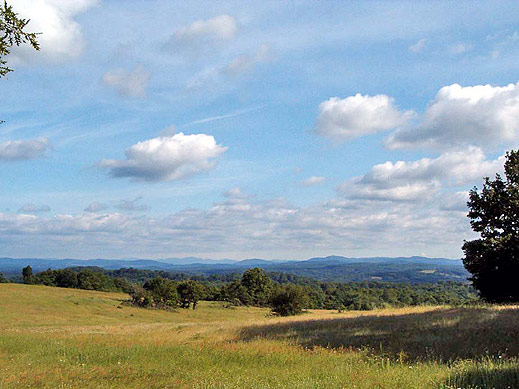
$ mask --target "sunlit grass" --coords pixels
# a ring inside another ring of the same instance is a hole
[[[233,388],[255,387],[266,388],[382,388],[519,387],[518,361],[514,358],[519,354],[518,329],[519,312],[516,307],[494,307],[482,306],[469,308],[423,307],[356,312],[313,311],[297,317],[281,318],[270,316],[267,309],[241,307],[227,310],[218,303],[202,303],[197,310],[180,310],[172,312],[134,308],[120,304],[128,297],[123,294],[95,292],[37,286],[1,284],[0,289],[0,388],[23,387],[74,388],[141,388],[210,387]]]

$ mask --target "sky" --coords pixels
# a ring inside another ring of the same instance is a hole
[[[31,20],[26,29],[39,33],[40,52],[26,47],[15,48],[7,58],[14,72],[1,79],[0,140],[0,256],[68,258],[162,258],[177,257],[299,259],[325,255],[462,257],[463,239],[473,239],[466,207],[469,190],[503,170],[505,151],[519,147],[519,2],[431,2],[265,1],[261,2],[134,0],[10,0],[16,13]]]

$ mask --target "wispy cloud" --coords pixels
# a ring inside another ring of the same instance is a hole
[[[239,110],[229,114],[214,116],[196,120],[190,122],[185,124],[182,126],[183,128],[199,124],[203,124],[206,123],[225,119],[240,116],[250,112],[256,111],[261,109],[264,108],[264,105],[259,105],[261,106],[256,106]]]

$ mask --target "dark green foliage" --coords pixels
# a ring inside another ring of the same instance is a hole
[[[274,283],[266,272],[259,268],[245,270],[240,280],[236,280],[220,288],[219,298],[234,305],[239,304],[265,307],[268,306],[274,287]]]
[[[265,272],[265,271],[259,268],[253,268],[245,271],[240,282],[242,287],[246,290],[246,305],[267,306],[273,291],[273,282]]]
[[[139,285],[133,284],[129,293],[131,298],[132,304],[141,307],[151,307],[153,304],[153,298],[150,292]]]
[[[480,235],[480,239],[464,242],[463,249],[465,256],[463,260],[466,269],[473,275],[470,279],[482,298],[490,302],[519,302],[519,284],[516,279],[519,272],[519,151],[511,151],[506,154],[505,171],[505,180],[498,174],[493,181],[486,177],[481,193],[474,187],[470,192],[470,199],[467,205],[470,209],[468,216],[471,220],[472,229]]]
[[[0,283],[7,283],[8,281],[1,272],[0,274]]]
[[[144,282],[143,288],[149,292],[153,300],[153,304],[159,307],[163,306],[170,307],[174,307],[178,306],[180,300],[179,295],[177,291],[177,286],[175,282],[170,280],[165,279],[160,277]]]
[[[121,291],[130,292],[130,283],[126,280],[113,278],[108,276],[101,272],[88,269],[82,269],[78,270],[67,268],[68,269],[47,270],[39,273],[32,277],[32,283],[50,286],[91,290],[106,291]]]
[[[196,281],[191,280],[187,280],[180,283],[177,288],[178,294],[180,298],[180,306],[183,308],[189,308],[190,304],[194,310],[199,300],[201,300],[204,296],[203,289],[200,283]]]
[[[309,303],[304,308],[319,309],[366,310],[391,306],[401,307],[412,305],[436,305],[440,304],[459,305],[475,301],[477,297],[473,289],[468,283],[454,282],[447,282],[431,284],[401,284],[375,281],[356,283],[325,283],[289,274],[275,273],[266,273],[251,269],[246,276],[227,283],[222,282],[218,276],[204,277],[198,276],[201,281],[197,282],[203,290],[203,299],[213,301],[225,301],[229,305],[270,306],[271,302],[272,292],[281,285],[291,285],[296,284],[302,287]],[[180,275],[164,272],[171,279],[183,279],[185,274]],[[262,280],[259,284],[264,283],[270,287],[259,288],[257,280]],[[140,270],[132,269],[131,274],[136,275],[141,274]],[[125,274],[128,269],[121,269],[122,273],[115,270],[116,274]],[[274,279],[269,282],[264,279],[264,274]],[[141,271],[147,274],[157,274],[151,271]],[[270,289],[270,294],[266,301],[264,299]],[[237,278],[235,274],[228,279]],[[180,302],[180,306],[188,304]]]
[[[25,284],[33,284],[35,281],[33,273],[31,266],[26,266],[26,267],[22,269],[22,273],[23,281]]]
[[[195,308],[199,300],[224,301],[229,305],[246,305],[272,307],[273,295],[278,295],[284,286],[297,285],[303,291],[304,299],[301,308],[318,309],[364,310],[390,306],[431,305],[443,304],[458,305],[475,301],[477,296],[469,283],[449,282],[430,284],[400,284],[384,282],[340,283],[322,282],[289,274],[275,273],[266,273],[260,269],[250,269],[241,276],[237,274],[215,275],[207,277],[198,276],[199,281],[186,279],[186,275],[159,271],[129,269],[107,270],[95,267],[84,268],[77,267],[65,269],[43,271],[32,277],[33,283],[53,286],[108,291],[123,291],[130,294],[133,304],[137,306],[164,308],[170,309],[176,307]],[[159,273],[168,277],[156,277]],[[130,279],[122,278],[128,274]],[[143,282],[138,282],[142,278],[147,280]]]
[[[272,308],[272,312],[281,316],[286,316],[301,314],[305,308],[309,308],[310,304],[310,300],[304,288],[298,285],[289,284],[277,288],[271,298],[270,304]]]
[[[19,46],[26,43],[33,47],[35,50],[39,50],[39,45],[36,39],[36,34],[26,32],[25,29],[30,20],[18,18],[18,15],[13,11],[12,6],[9,6],[5,0],[2,5],[0,2],[0,78],[13,70],[7,66],[7,61],[3,58],[8,55],[13,46]]]
[[[117,278],[113,278],[113,283],[116,289],[119,290],[120,290],[126,293],[130,293],[132,285],[128,280],[120,277],[115,277]]]
[[[306,286],[311,303],[310,308],[338,309],[343,307],[348,310],[368,310],[392,306],[398,307],[422,305],[439,305],[443,304],[458,305],[475,301],[477,297],[470,286],[464,283],[457,283],[453,282],[443,283],[414,285],[377,282],[365,282],[363,283],[325,283],[318,285]],[[325,297],[316,292],[319,299],[312,298],[312,289],[320,290]]]
[[[469,276],[461,261],[453,260],[435,260],[419,258],[398,259],[394,262],[378,262],[374,261],[362,262],[335,262],[331,261],[317,262],[307,261],[273,265],[264,270],[274,282],[283,283],[300,283],[304,280],[317,280],[325,282],[360,282],[378,279],[385,282],[404,283],[410,283],[415,284],[466,280]],[[240,269],[227,267],[220,269],[208,266],[198,268],[191,265],[180,270],[150,270],[130,268],[122,268],[114,271],[93,266],[88,267],[101,271],[110,276],[126,278],[132,282],[143,282],[158,276],[178,281],[190,279],[198,281],[219,284],[231,282],[241,279],[243,273]],[[0,257],[0,267],[2,262]]]
[[[174,308],[178,307],[195,309],[199,300],[205,297],[208,289],[196,281],[190,280],[183,281],[179,283],[175,281],[160,277],[157,277],[145,282],[142,286],[135,284],[131,286],[130,294],[133,304],[142,307],[169,308]]]

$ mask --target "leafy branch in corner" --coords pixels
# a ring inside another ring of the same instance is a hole
[[[14,46],[19,46],[23,44],[29,44],[36,50],[40,49],[39,43],[37,41],[37,33],[31,33],[24,31],[25,28],[30,20],[28,19],[19,18],[17,13],[15,13],[10,5],[4,0],[3,5],[0,3],[0,77],[6,76],[8,73],[14,71],[7,66],[6,56],[10,54],[11,48]]]

